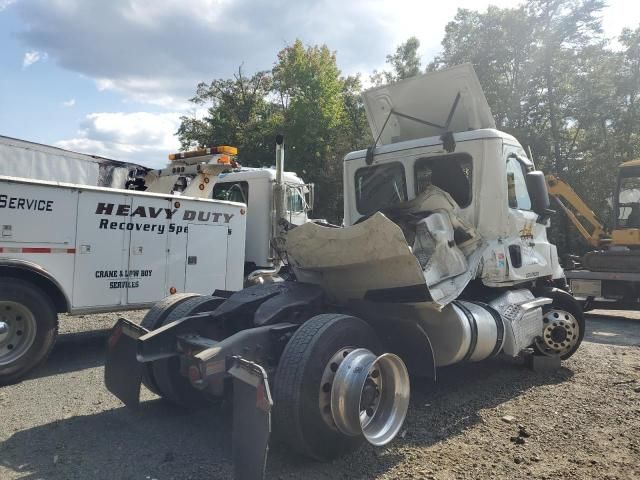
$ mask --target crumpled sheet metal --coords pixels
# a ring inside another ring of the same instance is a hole
[[[289,259],[299,280],[320,285],[332,300],[342,303],[354,299],[362,299],[368,291],[405,287],[426,284],[436,308],[440,308],[454,300],[475,275],[481,258],[481,238],[455,214],[457,206],[446,193],[438,189],[431,189],[418,199],[401,206],[409,211],[428,211],[434,212],[411,225],[403,224],[402,228],[380,212],[359,224],[344,228],[329,228],[309,223],[291,230],[287,236],[287,250]],[[454,223],[468,234],[468,239],[464,243],[464,253],[453,241]],[[413,249],[407,244],[407,235],[412,239]]]
[[[299,281],[319,284],[333,301],[344,303],[351,299],[362,299],[369,290],[383,289],[412,286],[424,283],[424,278],[421,266],[409,247],[399,226],[379,212],[360,224],[344,228],[331,228],[308,223],[291,230],[287,235],[287,255]]]

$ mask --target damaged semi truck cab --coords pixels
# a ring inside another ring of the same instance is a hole
[[[151,310],[140,327],[122,318],[110,336],[105,375],[108,388],[128,405],[137,405],[141,382],[169,401],[199,407],[225,395],[233,395],[233,457],[237,479],[263,477],[273,408],[273,427],[293,450],[316,459],[329,459],[356,449],[365,440],[374,445],[385,445],[400,431],[409,405],[409,375],[435,379],[438,367],[502,355],[515,357],[527,351],[564,360],[576,351],[584,336],[584,319],[579,304],[566,292],[553,286],[563,280],[555,248],[545,236],[551,212],[543,174],[535,169],[517,140],[497,129],[473,69],[469,64],[413,78],[365,92],[365,106],[375,142],[369,149],[348,154],[344,162],[344,228],[311,221],[293,228],[280,221],[273,240],[296,280],[259,285],[228,295],[221,291],[211,297],[169,297]],[[282,173],[281,153],[275,168]],[[282,152],[282,138],[275,149]]]
[[[564,277],[558,261],[556,247],[547,240],[548,213],[543,210],[549,207],[543,204],[536,212],[536,183],[544,181],[515,138],[498,130],[486,128],[453,134],[456,149],[449,152],[443,149],[442,140],[437,136],[394,144],[377,149],[372,164],[367,164],[365,151],[351,153],[345,158],[344,167],[345,195],[344,225],[352,225],[379,211],[393,212],[397,205],[413,201],[419,209],[419,199],[438,189],[447,194],[453,202],[443,208],[473,229],[473,235],[482,240],[484,247],[479,274],[484,284],[490,287],[503,287],[550,276],[556,280]]]

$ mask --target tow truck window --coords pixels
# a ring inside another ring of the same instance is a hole
[[[509,208],[524,210],[531,210],[531,200],[527,188],[525,178],[524,167],[518,160],[516,157],[509,157],[506,164],[508,202]]]
[[[634,176],[624,177],[620,179],[620,185],[618,197],[618,212],[617,216],[618,222],[618,227],[623,228],[640,228],[640,177]]]
[[[214,185],[212,194],[212,198],[216,200],[222,200],[243,203],[248,203],[249,189],[248,183],[244,180],[239,182],[219,182]]]
[[[287,205],[288,211],[293,212],[300,212],[304,211],[304,203],[302,195],[299,188],[289,187],[287,190]]]
[[[466,154],[454,154],[450,155],[427,157],[416,160],[414,167],[416,196],[423,192],[431,185],[433,185],[449,193],[460,207],[464,208],[470,205],[472,197],[472,159],[470,155]]]
[[[356,203],[356,207],[359,213],[363,215],[369,215],[391,205],[403,202],[407,200],[407,194],[406,181],[403,164],[397,162],[382,164],[358,169],[355,174]]]

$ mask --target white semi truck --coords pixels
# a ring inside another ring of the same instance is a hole
[[[216,290],[233,291],[241,289],[247,281],[254,283],[278,280],[282,263],[272,247],[275,169],[243,169],[231,160],[237,152],[233,147],[223,146],[171,155],[170,167],[128,181],[146,192],[4,176],[0,176],[0,384],[16,381],[44,361],[55,342],[58,324],[57,313],[83,314],[149,307],[169,294],[195,293],[210,294]],[[288,200],[287,215],[292,224],[304,224],[310,206],[312,188],[292,173],[285,172],[285,194]],[[75,180],[89,179],[94,164],[82,158],[64,157],[64,161],[79,167],[82,172]],[[35,168],[44,175],[53,175],[52,161],[63,161],[56,157]],[[119,166],[124,173],[119,184],[124,185],[129,169]],[[178,196],[176,188],[182,181],[186,188]]]
[[[469,64],[416,77],[365,92],[365,105],[375,144],[370,149],[349,153],[344,160],[344,228],[311,223],[278,232],[277,245],[297,280],[252,286],[228,296],[208,296],[164,301],[152,308],[141,326],[121,318],[111,332],[105,370],[106,386],[127,405],[138,406],[141,382],[166,399],[187,406],[215,405],[224,395],[233,395],[233,458],[237,479],[263,478],[271,426],[272,406],[274,428],[293,451],[324,461],[356,449],[364,440],[378,446],[390,442],[401,429],[409,404],[409,375],[435,379],[439,368],[461,362],[474,362],[499,355],[514,357],[530,350],[534,358],[558,363],[576,353],[584,334],[584,318],[578,301],[559,287],[565,284],[555,248],[545,236],[551,212],[543,173],[536,170],[515,138],[497,129],[473,68]],[[283,213],[284,196],[277,196],[275,212]],[[284,169],[280,158],[276,171]]]

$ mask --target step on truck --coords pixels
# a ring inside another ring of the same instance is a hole
[[[545,180],[515,138],[497,129],[473,68],[468,64],[369,90],[363,96],[374,143],[369,149],[350,153],[344,159],[344,227],[309,222],[294,228],[280,220],[276,244],[295,277],[279,282],[252,286],[229,295],[204,296],[186,300],[168,298],[151,309],[141,326],[121,318],[110,334],[105,371],[106,387],[127,405],[138,406],[141,383],[170,402],[189,407],[216,406],[226,396],[233,405],[232,453],[236,479],[256,479],[264,476],[271,427],[292,450],[317,460],[328,460],[355,450],[365,441],[377,446],[389,443],[401,429],[409,404],[410,376],[435,379],[440,367],[462,362],[474,362],[500,355],[513,358],[526,352],[558,362],[575,354],[584,336],[584,318],[579,304],[564,289],[565,283],[555,248],[545,236],[551,214]],[[276,195],[276,219],[283,219],[284,196]],[[276,169],[282,172],[282,148],[279,144]]]

